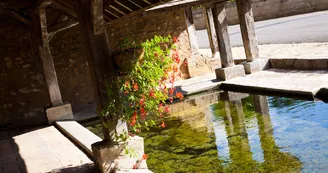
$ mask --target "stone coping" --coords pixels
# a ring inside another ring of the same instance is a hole
[[[328,70],[298,70],[276,69],[271,68],[271,69],[263,71],[254,73],[245,77],[240,77],[232,79],[222,83],[219,89],[240,92],[244,92],[260,94],[269,94],[276,95],[293,97],[310,100],[314,100],[319,92],[321,89],[320,97],[324,97],[326,92],[322,91],[323,88],[327,88],[328,84]]]
[[[102,139],[84,127],[75,121],[58,121],[54,124],[58,128],[66,135],[77,145],[83,149],[85,151],[86,151],[89,156],[93,157],[92,149],[91,146],[92,144],[97,142],[102,141]]]

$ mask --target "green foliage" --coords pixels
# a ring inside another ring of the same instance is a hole
[[[158,120],[168,113],[168,108],[165,104],[166,100],[173,100],[174,89],[173,84],[177,77],[182,74],[178,70],[178,65],[180,61],[175,45],[177,39],[170,36],[165,37],[155,36],[154,38],[137,45],[129,38],[124,39],[118,48],[123,54],[125,56],[133,55],[133,58],[129,58],[131,66],[122,70],[121,73],[126,75],[121,77],[117,83],[118,83],[120,95],[120,102],[124,105],[118,108],[122,111],[117,111],[118,107],[114,100],[110,100],[107,108],[103,110],[103,115],[112,114],[119,112],[123,112],[118,116],[122,120],[128,122],[131,132],[139,132],[143,126],[147,129],[152,126],[159,126],[163,128],[166,126],[163,121],[160,125]],[[107,91],[108,96],[118,94],[109,85]],[[118,136],[116,137],[119,139],[125,140],[127,136]],[[181,98],[183,97],[181,93],[177,93],[177,97]],[[103,122],[106,127],[110,125],[108,122]],[[125,53],[131,51],[134,53]],[[139,54],[137,57],[135,53]],[[170,84],[170,86],[165,85]]]

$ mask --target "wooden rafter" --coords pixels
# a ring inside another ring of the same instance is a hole
[[[7,10],[9,9],[5,10],[5,14],[14,18],[20,21],[26,25],[30,27],[32,26],[32,24],[30,20],[16,12],[17,11],[11,10]]]
[[[37,9],[43,9],[50,5],[54,0],[38,0],[37,4],[38,2]]]
[[[48,27],[48,32],[51,33],[56,33],[67,29],[77,25],[80,23],[72,19],[68,19],[66,20],[61,22],[54,25],[50,27]]]
[[[54,1],[50,6],[53,8],[62,12],[66,15],[72,18],[77,21],[78,20],[78,16],[74,8],[71,7],[66,4],[64,4],[60,1],[56,0],[58,1]]]

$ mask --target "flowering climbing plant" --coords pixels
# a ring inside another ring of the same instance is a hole
[[[151,126],[157,126],[164,129],[166,126],[163,119],[169,112],[169,108],[167,104],[167,101],[173,102],[173,98],[183,99],[183,93],[175,91],[174,82],[179,78],[181,78],[181,72],[179,71],[180,59],[178,52],[176,48],[177,38],[169,36],[166,37],[156,36],[155,37],[142,43],[140,47],[142,51],[141,55],[134,61],[130,69],[126,69],[121,73],[126,74],[120,78],[119,83],[120,92],[122,93],[123,113],[120,118],[128,123],[131,134],[140,133],[143,128],[147,129]]]

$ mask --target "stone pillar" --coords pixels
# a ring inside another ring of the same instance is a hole
[[[212,9],[213,14],[214,24],[218,41],[220,54],[221,62],[223,68],[217,69],[215,70],[217,79],[222,80],[226,80],[231,79],[236,77],[245,76],[244,67],[241,65],[236,65],[234,64],[234,60],[232,54],[228,30],[228,25],[226,17],[225,3],[215,4],[215,8]]]
[[[47,109],[46,110],[46,114],[48,121],[50,125],[59,120],[64,120],[73,119],[73,114],[72,109],[70,104],[64,104],[62,98],[59,86],[55,68],[53,60],[50,49],[49,43],[52,37],[48,34],[47,27],[47,21],[46,12],[45,8],[38,8],[33,12],[31,12],[32,26],[32,30],[33,38],[35,38],[35,43],[37,47],[37,50],[41,60],[43,69],[43,73],[45,80],[49,97],[50,102],[52,107]]]
[[[249,74],[262,70],[261,62],[257,60],[260,58],[259,57],[259,53],[257,37],[256,38],[255,30],[253,14],[252,7],[252,0],[236,0],[236,2],[241,31],[246,58],[248,62],[249,63],[244,64],[246,73]]]

